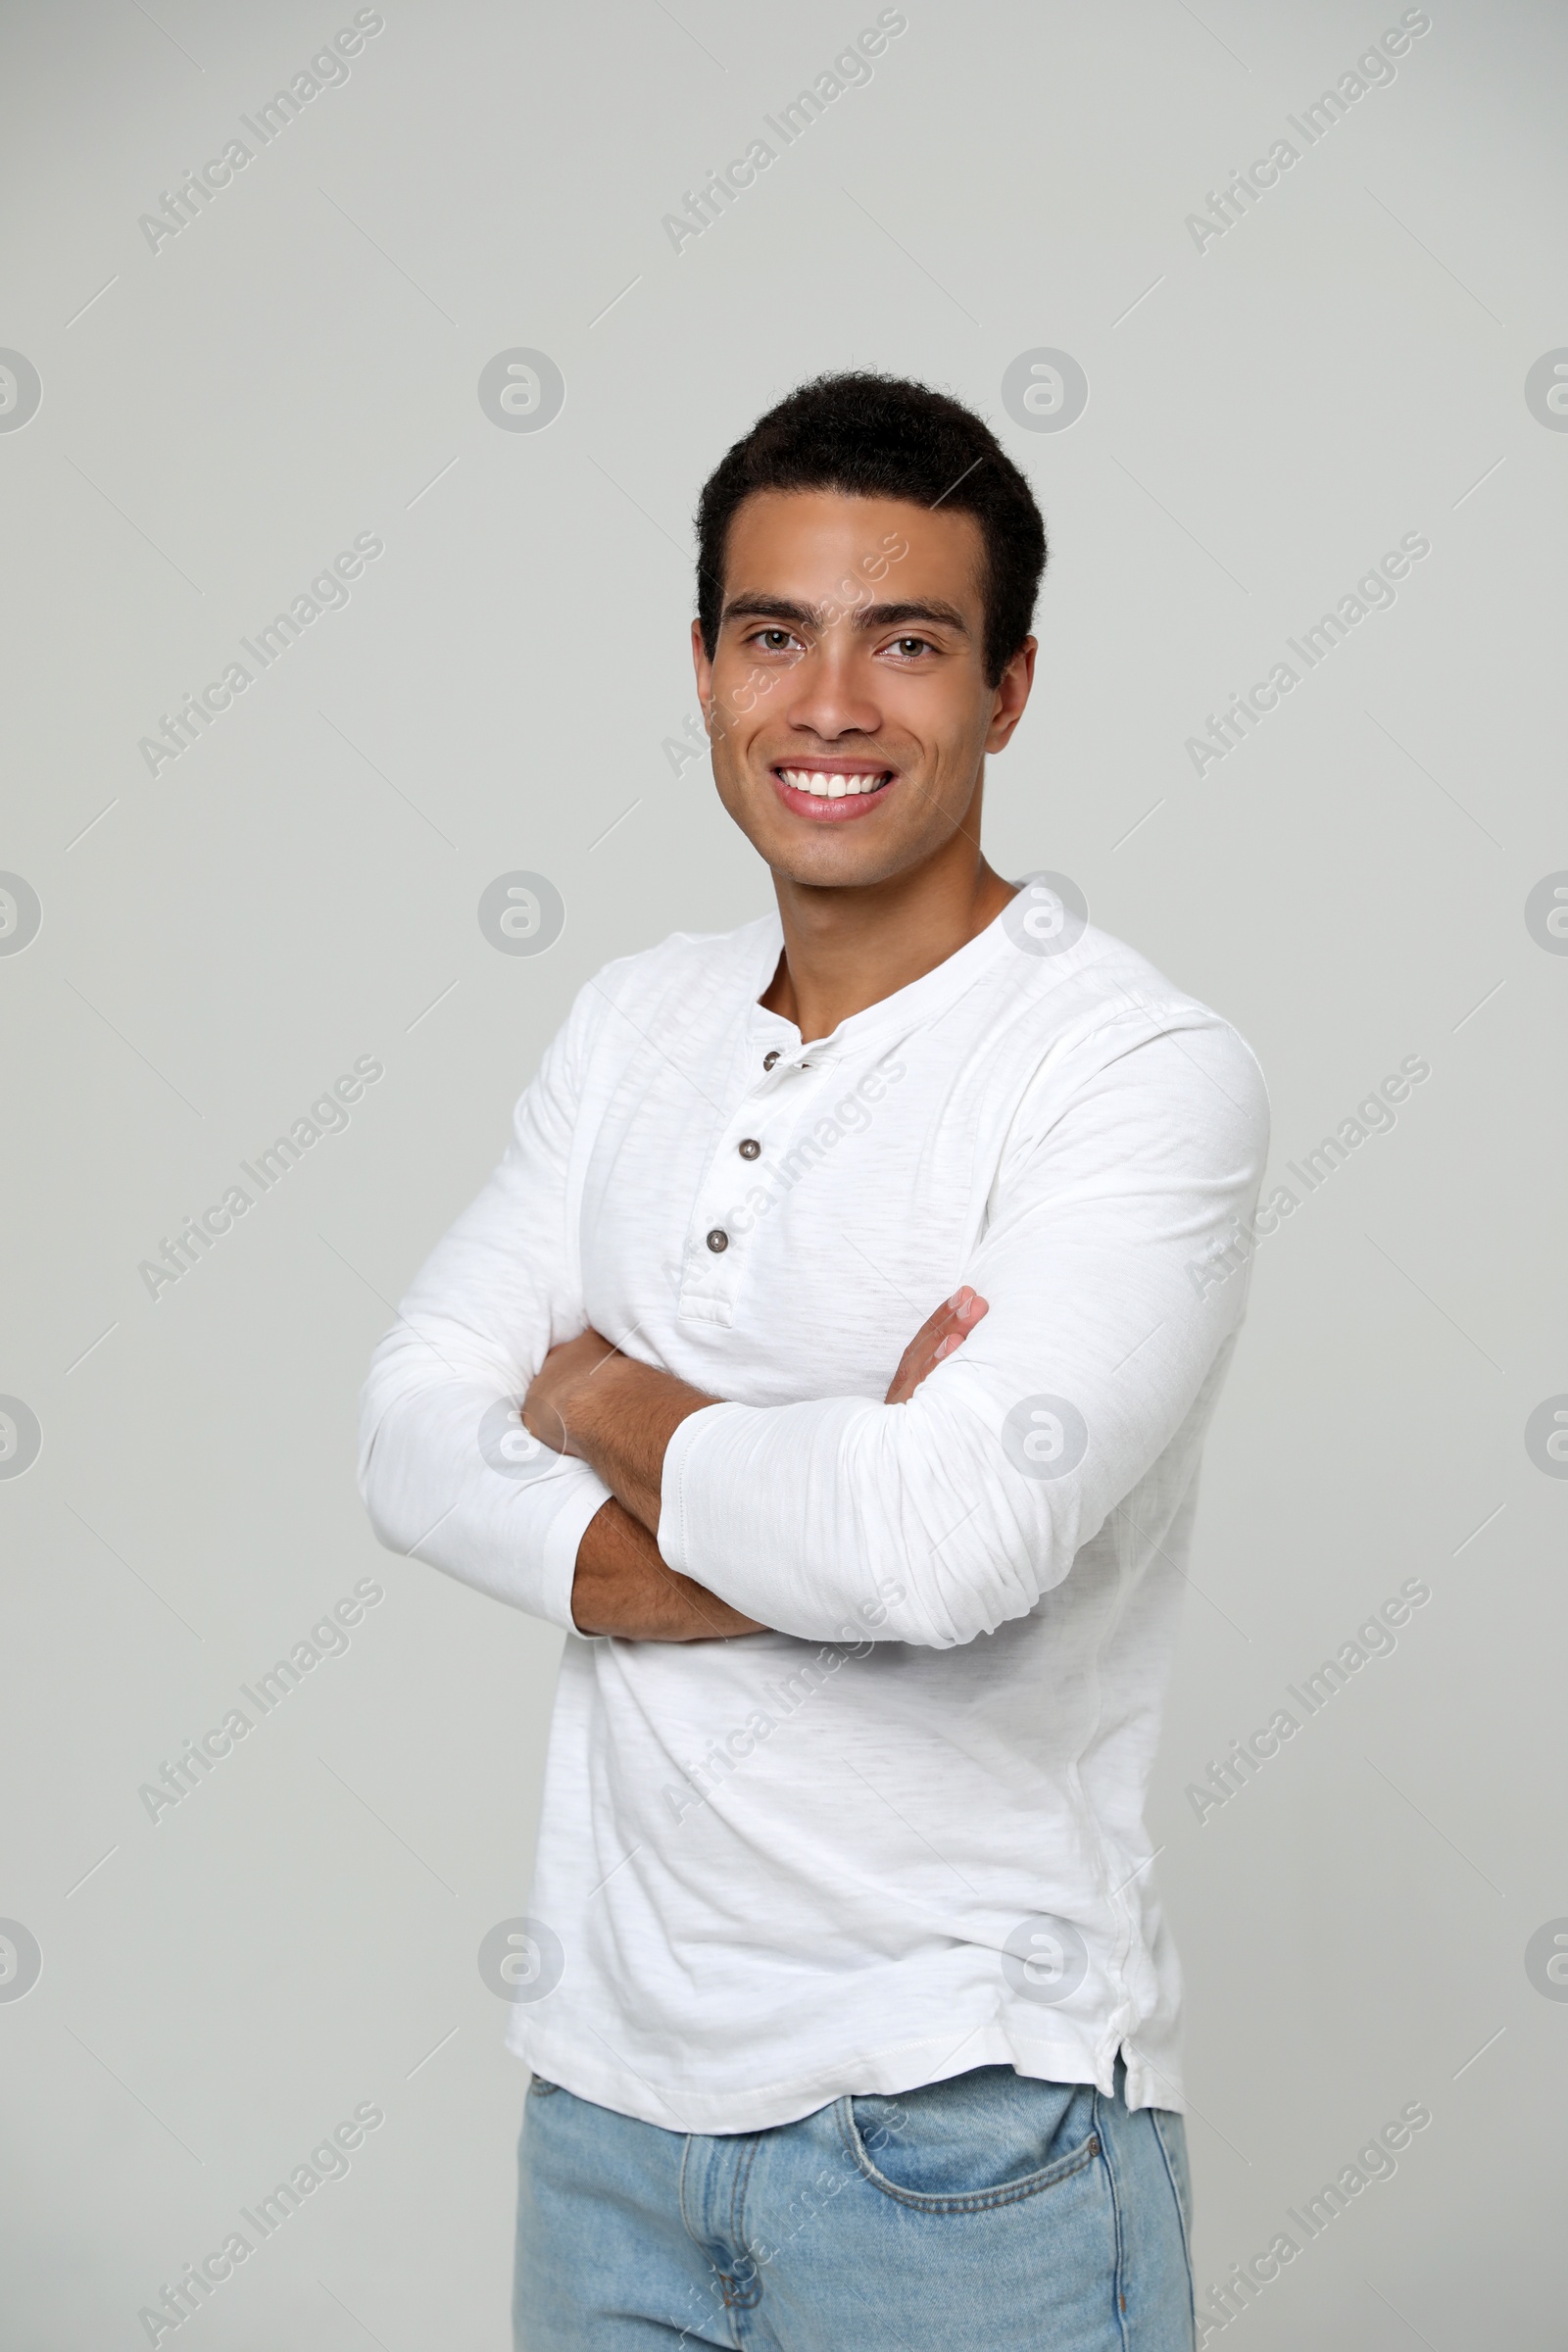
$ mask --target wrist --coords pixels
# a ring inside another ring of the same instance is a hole
[[[716,1399],[670,1374],[619,1354],[606,1361],[572,1397],[567,1413],[571,1449],[585,1459],[621,1502],[653,1534],[657,1534],[661,1506],[663,1458],[670,1439],[682,1421]]]
[[[579,1540],[571,1597],[573,1630],[585,1638],[609,1637],[675,1642],[726,1639],[763,1629],[684,1575],[671,1571],[660,1556],[653,1537],[613,1498],[601,1506]]]

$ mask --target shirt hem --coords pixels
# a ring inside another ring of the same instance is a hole
[[[796,2122],[844,2096],[894,2096],[985,2065],[1010,2065],[1021,2077],[1096,2085],[1103,2095],[1113,2096],[1116,2057],[1125,2062],[1124,2099],[1129,2111],[1153,2106],[1182,2115],[1187,2111],[1175,2053],[1162,2068],[1129,2036],[1107,2049],[1073,2032],[1032,2037],[1009,2032],[992,2019],[956,2042],[952,2031],[900,2042],[874,2054],[845,2055],[808,2073],[745,2090],[705,2091],[671,2083],[662,2086],[569,2040],[539,2030],[533,2021],[514,2016],[506,2036],[509,2050],[545,2079],[589,2102],[672,2132],[719,2136],[767,2130]]]

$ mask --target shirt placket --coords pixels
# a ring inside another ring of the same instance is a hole
[[[745,1206],[748,1193],[768,1186],[770,1171],[827,1080],[837,1057],[798,1043],[776,1042],[766,1031],[753,1043],[753,1077],[717,1137],[694,1203],[686,1240],[679,1307],[682,1318],[729,1325],[760,1217]]]

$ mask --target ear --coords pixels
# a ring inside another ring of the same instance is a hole
[[[704,646],[700,623],[694,618],[691,628],[691,647],[696,686],[705,723],[710,734],[712,722],[712,663]]]
[[[992,715],[984,746],[986,753],[999,752],[1006,746],[1027,705],[1034,679],[1039,641],[1029,635],[1008,662],[996,689]]]

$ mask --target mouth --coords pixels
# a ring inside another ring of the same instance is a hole
[[[770,769],[777,793],[786,807],[811,821],[830,823],[850,821],[871,813],[898,771],[869,763],[830,763],[810,766],[780,763]]]

